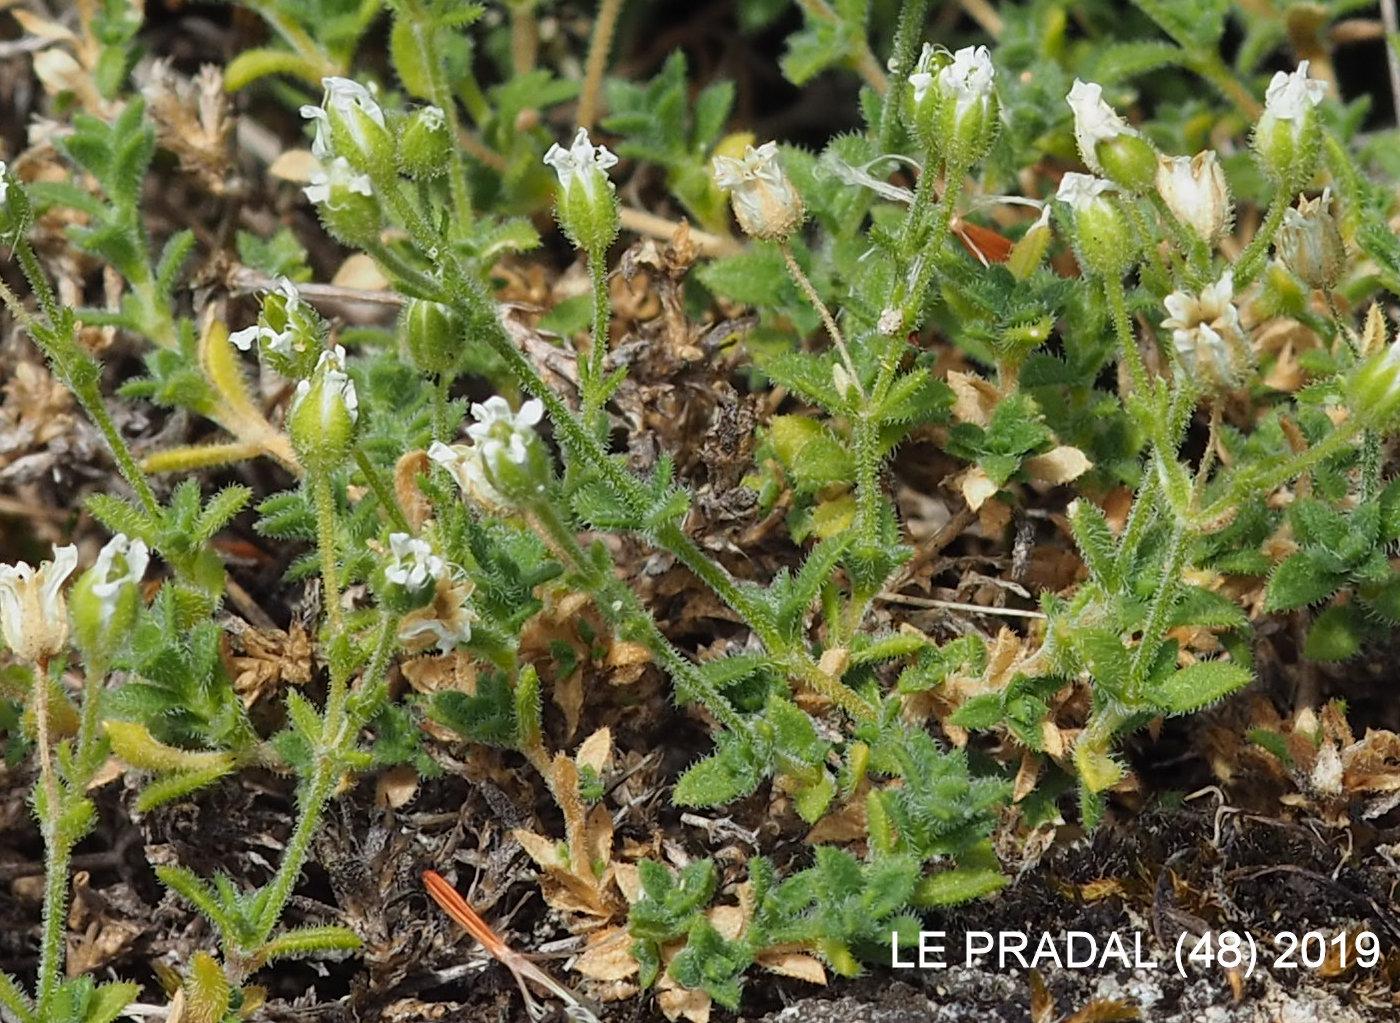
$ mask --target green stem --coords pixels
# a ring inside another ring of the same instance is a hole
[[[654,494],[603,448],[597,437],[590,433],[555,391],[547,385],[531,363],[511,340],[500,320],[498,311],[480,284],[462,274],[459,267],[451,262],[447,263],[456,305],[479,326],[482,337],[497,353],[523,388],[543,403],[567,458],[583,462],[602,479],[633,515],[644,516],[654,502]],[[802,658],[816,668],[809,655],[775,629],[771,614],[759,596],[746,592],[721,564],[704,554],[676,522],[665,522],[646,534],[651,542],[670,553],[702,580],[751,627],[767,649],[776,657]],[[689,684],[709,683],[692,670]],[[631,590],[623,585],[620,590],[629,595]],[[625,605],[629,597],[620,595]]]
[[[855,470],[855,484],[857,508],[857,529],[862,543],[868,546],[877,546],[879,541],[878,533],[883,492],[880,486],[879,475],[881,460],[879,448],[879,427],[870,414],[866,413],[856,418],[851,424]]]
[[[1300,453],[1283,465],[1262,474],[1244,474],[1237,476],[1228,493],[1200,513],[1199,521],[1208,522],[1219,517],[1240,501],[1251,496],[1262,496],[1295,479],[1327,459],[1337,454],[1354,441],[1362,426],[1354,416],[1335,429],[1315,445]]]
[[[316,469],[309,472],[316,518],[318,550],[321,566],[323,600],[333,641],[340,637],[343,629],[343,622],[339,590],[339,573],[336,548],[336,510],[332,483],[329,473],[322,469]],[[334,690],[334,671],[332,671]]]
[[[1143,481],[1131,508],[1120,540],[1118,559],[1120,577],[1127,579],[1141,541],[1158,508],[1157,501],[1158,473],[1150,466],[1145,473]]]
[[[420,3],[415,2],[408,6],[408,15],[411,20],[413,38],[427,76],[431,103],[443,111],[450,140],[459,139],[462,128],[455,98],[444,76],[444,63],[434,44],[434,33],[426,23],[427,17]],[[455,215],[454,226],[463,234],[475,219],[466,165],[460,147],[454,144],[450,149],[448,172],[448,182]]]
[[[439,374],[432,391],[433,401],[433,440],[448,444],[452,439],[452,432],[450,398],[450,390],[452,383],[452,378],[446,374]]]
[[[399,531],[411,534],[415,532],[412,528],[391,489],[361,446],[357,444],[352,451],[357,466],[395,528]]]
[[[1263,222],[1235,264],[1234,286],[1237,294],[1243,291],[1263,269],[1267,259],[1269,247],[1289,206],[1289,194],[1281,187],[1276,191]]]
[[[365,240],[361,246],[380,266],[399,279],[401,289],[416,297],[437,301],[443,298],[442,288],[440,284],[390,247],[376,240]]]
[[[100,704],[108,668],[94,658],[85,668],[82,706],[74,760],[76,769],[84,783],[98,765],[90,763],[91,756],[100,735]]]
[[[586,360],[581,360],[581,366],[586,369],[582,383],[582,419],[591,427],[595,426],[602,405],[606,358],[610,349],[609,331],[611,312],[610,296],[608,290],[606,252],[589,252],[587,260],[593,287],[593,323],[590,349]]]
[[[1163,562],[1162,575],[1141,631],[1141,638],[1130,665],[1126,694],[1135,707],[1142,704],[1146,674],[1161,646],[1161,641],[1179,593],[1180,575],[1192,535],[1185,522],[1178,520],[1173,530]]]
[[[898,103],[894,97],[894,93],[914,69],[917,59],[917,50],[922,39],[930,0],[905,0],[901,7],[892,44],[889,64],[890,70],[890,83],[889,98],[882,108],[876,138],[875,153],[887,153],[893,150],[894,135],[898,122]]]
[[[891,344],[884,353],[875,385],[872,389],[873,402],[877,404],[882,401],[895,380],[903,345],[903,332],[918,324],[925,294],[932,281],[943,246],[948,236],[954,211],[964,189],[967,167],[951,162],[946,169],[944,194],[934,208],[934,219],[926,240],[918,243],[919,252],[912,265],[902,267],[892,305],[900,314],[900,324]],[[909,211],[910,219],[922,219],[922,212],[916,203]],[[916,238],[921,232],[914,228]]]
[[[298,793],[298,820],[286,845],[277,872],[267,886],[267,897],[258,920],[253,942],[240,952],[250,951],[266,941],[275,927],[300,875],[325,806],[332,794],[337,773],[336,758],[326,754],[324,739],[309,781]],[[328,707],[323,726],[329,732],[330,716]]]
[[[576,536],[552,502],[543,501],[526,513],[528,518],[552,550],[588,590],[596,595],[595,605],[615,632],[632,636],[645,645],[674,678],[683,696],[700,701],[725,726],[742,734],[748,733],[748,725],[717,688],[662,635],[653,617],[641,604],[634,591],[588,556],[579,543]]]
[[[7,284],[0,281],[0,299],[25,329],[102,434],[122,476],[132,488],[146,511],[153,516],[160,514],[160,505],[148,481],[106,408],[100,388],[100,366],[79,344],[73,332],[75,328],[69,320],[69,331],[62,335],[57,323],[44,324],[34,319]]]
[[[1121,279],[1104,277],[1103,284],[1122,355],[1128,370],[1130,380],[1135,393],[1145,396],[1149,387],[1145,366],[1137,345],[1128,309],[1125,292]]]
[[[72,844],[59,837],[57,823],[63,807],[56,803],[49,810],[48,819],[42,828],[45,845],[45,869],[41,940],[36,995],[37,1019],[49,1019],[47,1012],[58,987],[59,977],[65,958],[66,911]]]
[[[1144,283],[1155,292],[1163,294],[1171,290],[1172,276],[1163,258],[1154,234],[1138,200],[1134,198],[1129,198],[1120,205],[1128,214],[1146,255],[1146,263],[1143,269]],[[1168,210],[1165,215],[1174,228],[1179,226]],[[1152,196],[1160,201],[1160,197],[1153,191]],[[1178,234],[1178,245],[1182,240]]]

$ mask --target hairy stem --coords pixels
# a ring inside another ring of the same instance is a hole
[[[415,2],[409,8],[413,38],[426,72],[432,104],[443,111],[450,139],[458,139],[463,131],[454,96],[444,74],[444,64],[434,42],[434,35],[427,23],[427,16],[420,3]],[[459,230],[467,228],[474,221],[474,212],[465,162],[460,147],[452,146],[449,152],[448,181],[455,217],[454,223]]]
[[[1180,578],[1192,534],[1185,522],[1179,521],[1174,527],[1162,563],[1162,575],[1141,631],[1141,638],[1130,665],[1126,689],[1128,697],[1138,704],[1142,702],[1146,676],[1159,649],[1171,613],[1180,592]]]
[[[595,426],[602,406],[606,360],[610,348],[609,331],[611,308],[605,252],[589,252],[587,259],[592,283],[593,319],[591,342],[587,358],[581,362],[587,373],[583,382],[583,421],[591,427]]]
[[[600,0],[597,13],[594,20],[576,118],[579,127],[592,129],[598,117],[602,85],[613,38],[624,0]]]
[[[1354,417],[1335,429],[1319,442],[1272,470],[1257,474],[1242,474],[1236,477],[1228,492],[1200,513],[1199,521],[1209,522],[1230,510],[1247,497],[1267,494],[1300,476],[1325,460],[1337,454],[1353,443],[1362,426]]]
[[[357,444],[352,452],[356,465],[378,500],[396,530],[410,534],[414,532],[396,498],[391,488],[377,468],[371,461],[361,446]]]
[[[317,527],[318,552],[321,564],[323,600],[333,640],[343,631],[343,618],[339,590],[339,572],[336,547],[336,509],[331,479],[327,472],[317,469],[310,474],[310,480]]]
[[[1146,395],[1149,386],[1146,370],[1136,340],[1127,305],[1126,296],[1121,278],[1104,277],[1103,285],[1117,337],[1121,354],[1128,371],[1130,381],[1134,392],[1140,395]]]
[[[725,727],[747,735],[748,725],[722,694],[661,632],[650,612],[644,608],[633,590],[589,556],[581,547],[571,527],[566,523],[552,502],[544,501],[529,510],[528,519],[551,549],[595,596],[595,605],[613,630],[643,644],[676,681],[679,693],[685,699],[701,702]]]
[[[63,807],[55,801],[49,809],[44,828],[45,850],[45,872],[42,917],[42,932],[36,991],[36,1002],[39,1019],[47,1019],[46,1012],[55,994],[65,959],[65,937],[68,891],[72,844],[59,835],[58,819]],[[48,797],[58,800],[56,795]]]
[[[1263,222],[1236,262],[1234,278],[1236,294],[1240,293],[1255,279],[1265,266],[1270,246],[1289,206],[1289,194],[1281,187],[1276,191]]]
[[[897,85],[906,81],[916,64],[918,50],[924,31],[929,0],[905,0],[901,7],[890,53],[890,80]],[[894,134],[898,121],[898,103],[888,101],[882,108],[876,139],[876,153],[888,153],[893,148]]]

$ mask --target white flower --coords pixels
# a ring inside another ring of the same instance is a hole
[[[1102,87],[1096,83],[1084,82],[1076,78],[1066,99],[1074,114],[1074,133],[1081,158],[1088,167],[1096,173],[1104,173],[1095,151],[1099,143],[1112,140],[1123,135],[1136,137],[1141,134],[1123,119],[1102,97]]]
[[[1308,76],[1309,61],[1303,60],[1293,73],[1277,72],[1272,79],[1266,91],[1265,109],[1260,125],[1262,130],[1265,121],[1287,120],[1295,122],[1303,120],[1309,111],[1317,106],[1325,96],[1327,91],[1326,83]]]
[[[600,179],[607,181],[607,171],[618,163],[618,158],[604,146],[593,146],[586,128],[579,128],[571,147],[567,150],[555,143],[547,152],[543,162],[555,170],[562,188],[567,192],[576,183],[582,186],[587,197],[594,198]]]
[[[465,495],[488,508],[505,510],[514,504],[492,481],[500,476],[507,462],[524,470],[530,459],[530,446],[538,442],[534,428],[543,418],[543,405],[537,398],[526,401],[517,412],[513,412],[505,398],[494,396],[483,403],[474,403],[470,409],[476,421],[466,429],[473,443],[469,445],[448,445],[436,441],[428,450],[429,457],[449,471]]]
[[[1310,200],[1300,197],[1298,206],[1286,209],[1275,242],[1276,251],[1286,267],[1312,288],[1330,288],[1336,284],[1346,267],[1346,246],[1331,208],[1332,204],[1330,188],[1325,188],[1320,197]]]
[[[259,323],[239,330],[230,334],[229,341],[242,351],[247,351],[256,343],[265,339],[269,350],[288,357],[294,354],[296,332],[292,327],[291,316],[301,307],[302,299],[296,286],[288,277],[282,276],[276,280],[273,290],[284,298],[284,308],[287,316],[285,329],[279,332],[269,327],[261,317]]]
[[[933,71],[937,50],[932,44],[925,42],[913,72],[909,76],[909,82],[913,90],[913,98],[916,105],[921,104],[934,82],[935,76]]]
[[[284,298],[286,312],[290,314],[300,307],[302,300],[298,289],[295,283],[285,276],[281,276],[276,279],[273,290]]]
[[[777,144],[769,140],[758,147],[748,146],[740,159],[717,155],[712,162],[713,176],[717,185],[730,193],[732,207],[742,229],[749,235],[762,239],[786,238],[801,223],[804,213],[803,201],[779,163]]]
[[[337,157],[312,174],[308,185],[302,188],[306,198],[316,204],[330,203],[334,188],[343,187],[354,193],[368,197],[374,194],[369,176],[355,171],[344,157]]]
[[[385,126],[384,115],[372,93],[359,83],[340,77],[326,77],[321,80],[325,91],[321,106],[303,105],[300,109],[301,117],[314,121],[315,133],[311,152],[323,163],[334,154],[330,142],[330,118],[333,113],[339,117],[361,151],[365,150],[368,144],[356,111],[362,112],[381,127]]]
[[[945,96],[956,101],[956,117],[961,118],[972,106],[980,106],[985,109],[994,91],[995,71],[987,46],[968,46],[955,52],[952,62],[943,68],[937,76],[938,86]]]
[[[463,494],[475,502],[491,510],[509,508],[510,502],[493,485],[489,479],[478,447],[474,445],[448,445],[440,441],[435,441],[428,450],[429,458],[445,468],[452,476]]]
[[[419,122],[430,131],[438,131],[446,125],[446,116],[441,107],[430,105],[419,110]]]
[[[431,582],[444,577],[447,573],[447,563],[435,554],[429,544],[406,533],[392,533],[390,537],[390,558],[385,568],[385,577],[389,582],[413,591],[421,590]]]
[[[471,638],[473,624],[477,617],[469,602],[474,586],[471,580],[444,575],[438,578],[432,602],[405,615],[400,622],[397,637],[407,650],[418,654],[435,646],[439,653],[446,654]]]
[[[542,421],[543,407],[541,400],[531,399],[522,404],[518,412],[512,411],[507,401],[502,396],[493,396],[484,403],[473,403],[471,412],[476,421],[467,427],[467,434],[483,452],[483,456],[491,464],[504,457],[518,465],[524,465],[528,456],[528,445],[535,437],[534,427]]]
[[[140,539],[133,540],[119,532],[103,546],[91,570],[93,574],[92,592],[101,602],[101,618],[104,624],[109,621],[116,608],[117,599],[126,585],[139,583],[144,576],[149,560],[148,546]]]
[[[1208,245],[1212,245],[1229,226],[1232,216],[1231,201],[1225,176],[1214,151],[1206,150],[1193,157],[1163,157],[1159,159],[1156,181],[1157,190],[1175,217],[1188,226]]]
[[[1226,270],[1216,282],[1207,286],[1198,294],[1181,291],[1170,293],[1164,301],[1169,316],[1161,325],[1172,332],[1173,345],[1185,370],[1208,384],[1227,385],[1237,384],[1250,359],[1250,352],[1238,311],[1233,302],[1233,271]]]
[[[0,161],[0,204],[6,203],[8,192],[8,169],[7,165],[4,161]]]
[[[52,561],[42,563],[37,570],[24,562],[0,566],[0,631],[12,651],[23,660],[37,662],[61,652],[67,642],[68,630],[67,606],[61,587],[77,566],[77,546],[54,547]]]
[[[358,413],[358,398],[353,380],[349,377],[345,367],[345,352],[342,346],[336,345],[333,349],[322,351],[313,374],[313,378],[323,374],[320,394],[321,402],[320,415],[323,422],[331,422],[337,402],[343,404],[351,422],[356,422]],[[304,379],[297,384],[291,409],[293,414],[312,389],[312,379]]]
[[[1063,175],[1054,198],[1064,203],[1077,213],[1082,212],[1103,201],[1105,194],[1117,190],[1113,183],[1105,179],[1075,172],[1068,172]]]

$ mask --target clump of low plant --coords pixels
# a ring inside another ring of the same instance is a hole
[[[64,595],[78,551],[0,570],[0,619],[12,661],[0,691],[24,711],[12,728],[39,764],[32,800],[48,856],[40,966],[33,992],[0,975],[0,1006],[22,1022],[108,1023],[137,995],[135,985],[61,978],[70,853],[95,816],[88,786],[110,752],[145,780],[134,809],[146,813],[256,764],[295,779],[296,820],[274,871],[255,888],[166,864],[160,881],[210,921],[217,946],[184,963],[177,993],[188,1019],[247,1019],[262,997],[251,978],[279,957],[354,953],[360,938],[344,926],[287,927],[283,919],[328,804],[355,779],[398,764],[431,770],[419,724],[523,755],[559,807],[565,831],[557,847],[531,849],[602,920],[627,919],[631,975],[737,1007],[748,970],[799,953],[804,975],[853,974],[917,934],[920,912],[990,895],[1007,882],[992,840],[1010,800],[1075,786],[1083,823],[1096,825],[1126,775],[1122,742],[1152,721],[1199,711],[1252,681],[1251,627],[1261,616],[1307,611],[1306,656],[1342,660],[1400,616],[1400,581],[1388,555],[1400,535],[1400,482],[1388,477],[1385,443],[1400,414],[1400,342],[1391,342],[1380,294],[1400,288],[1392,197],[1325,72],[1306,61],[1266,74],[1282,34],[1268,17],[1212,0],[1135,4],[1143,16],[1110,26],[1095,7],[1072,40],[1062,2],[1000,6],[994,47],[932,39],[928,0],[888,4],[889,31],[860,4],[806,3],[781,68],[799,86],[821,73],[858,75],[862,125],[813,152],[729,129],[735,90],[721,81],[697,90],[679,53],[647,83],[605,77],[617,2],[602,3],[579,82],[543,66],[537,2],[485,5],[399,0],[309,20],[299,4],[253,3],[272,35],[224,71],[228,90],[266,86],[297,100],[313,165],[302,193],[333,240],[374,262],[398,311],[394,329],[347,331],[328,319],[295,240],[244,236],[236,247],[262,287],[255,323],[189,309],[179,285],[196,236],[154,237],[142,196],[164,122],[132,85],[135,27],[105,4],[98,91],[56,142],[70,179],[4,177],[4,238],[30,290],[3,300],[101,433],[129,492],[90,497],[87,508],[114,535]],[[711,255],[684,281],[678,316],[702,316],[718,302],[760,310],[731,378],[789,396],[761,428],[744,486],[802,554],[768,579],[741,578],[694,535],[695,502],[670,451],[641,470],[615,444],[629,371],[609,284],[628,232],[691,236],[620,198],[619,178],[650,164]],[[595,744],[573,756],[548,746],[541,677],[570,675],[523,638],[560,595],[578,595],[588,644],[640,654],[711,729],[713,749],[674,780],[674,803],[722,808],[769,786],[819,838],[796,865],[751,857],[742,885],[723,889],[718,865],[700,857],[678,871],[644,859],[623,907]],[[1020,631],[949,638],[891,624],[887,606],[933,552],[912,542],[894,499],[890,466],[910,443],[934,444],[958,467],[947,490],[990,542],[1039,494],[1073,543],[1083,572],[1019,611]],[[301,551],[287,577],[319,587],[319,690],[286,690],[275,727],[250,715],[219,654],[230,581],[214,540],[239,515]],[[748,635],[729,653],[701,658],[675,641],[617,561],[618,536],[668,556],[706,587]],[[145,375],[122,386],[119,400],[186,411],[219,428],[218,440],[135,454],[111,415],[99,360],[81,339],[94,326],[145,339]],[[587,286],[550,316],[566,338],[553,342],[499,305],[493,268],[538,246],[550,203]],[[61,302],[33,236],[56,213],[71,214],[67,242],[111,271],[121,299],[102,311]],[[471,664],[472,686],[394,699],[391,669],[427,656]],[[288,486],[276,494],[207,485],[207,471],[259,458],[274,462]],[[1302,356],[1262,345],[1263,323],[1288,319],[1308,338]],[[381,17],[389,27],[387,74],[370,73],[365,35]],[[968,755],[979,733],[996,733],[1013,760]],[[781,4],[743,3],[749,28],[766,26]],[[1058,720],[1059,693],[1086,694],[1078,721]],[[1227,64],[1221,41],[1235,19],[1248,40]],[[1226,579],[1268,580],[1248,607]],[[255,397],[253,373],[285,393],[269,407]],[[76,698],[62,682],[70,667],[86,679]]]

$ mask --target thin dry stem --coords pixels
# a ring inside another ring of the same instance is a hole
[[[843,335],[829,310],[818,294],[808,278],[797,262],[788,243],[782,242],[780,247],[789,271],[809,302],[818,312],[830,336],[837,348],[841,358],[862,401],[866,400],[866,393],[860,381]]]
[[[577,121],[580,127],[592,129],[598,117],[602,84],[617,23],[625,0],[600,0],[598,11],[594,25],[585,67],[585,75],[578,106]]]

